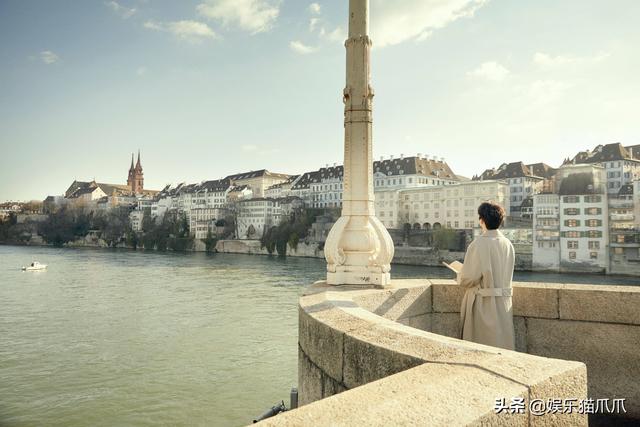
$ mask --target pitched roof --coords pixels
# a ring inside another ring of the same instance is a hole
[[[315,182],[319,182],[320,178],[320,171],[310,171],[312,172],[307,172],[303,174],[298,179],[292,187],[292,190],[299,190],[306,189],[310,188],[311,183]]]
[[[135,195],[128,185],[102,183],[98,183],[94,181],[89,182],[79,181],[74,181],[67,190],[64,195],[65,198],[76,198],[84,194],[92,193],[96,188],[100,188],[107,196],[111,196],[115,194],[117,196],[133,196]],[[143,190],[141,194],[150,195],[154,195],[159,192],[152,190]]]
[[[283,187],[287,185],[293,184],[300,176],[301,175],[291,175],[287,180],[273,185],[267,188],[267,190],[275,189]]]
[[[230,192],[240,192],[246,189],[251,189],[251,187],[247,185],[238,185],[240,186],[235,186],[231,187]]]
[[[335,166],[325,167],[318,170],[320,180],[334,178],[341,178],[344,173],[344,168],[341,164],[340,166]]]
[[[547,176],[537,174],[549,173],[545,171],[548,166],[541,163],[535,164],[528,166],[521,162],[504,163],[497,169],[487,169],[479,176],[475,176],[473,180],[496,180],[519,177],[538,177],[543,178]],[[533,172],[537,169],[537,173]]]
[[[457,180],[461,180],[453,172],[447,163],[443,161],[424,158],[415,156],[392,159],[387,159],[373,162],[373,171],[376,173],[381,173],[387,176],[418,175],[434,178],[439,178]],[[344,168],[341,164],[322,168],[318,171],[319,177],[319,182],[324,179],[337,178],[341,178],[344,173]]]
[[[436,160],[415,156],[406,157],[376,161],[373,164],[373,171],[385,174],[389,176],[410,175],[417,175],[458,180],[458,178],[447,163],[441,160]]]
[[[558,194],[563,195],[576,195],[597,194],[601,193],[601,189],[596,185],[593,173],[585,172],[577,172],[579,173],[574,173],[564,178],[561,182],[558,190]]]
[[[530,196],[523,198],[521,205],[521,208],[532,207],[533,207],[533,198]]]
[[[625,148],[634,159],[636,159],[640,160],[640,144],[636,144],[638,145],[626,146]]]
[[[620,196],[630,196],[634,194],[633,188],[633,184],[626,184],[621,186],[617,194]]]
[[[535,176],[546,178],[550,178],[554,177],[557,172],[557,169],[550,166],[544,163],[536,163],[534,164],[527,165],[531,173]]]
[[[265,169],[262,169],[257,171],[252,171],[231,175],[230,175],[225,178],[233,181],[240,180],[248,179],[265,176],[282,178],[287,179],[290,175],[278,173],[271,172]]]
[[[224,178],[226,179],[212,180],[206,181],[202,183],[197,187],[197,191],[210,191],[215,192],[226,191],[231,185],[230,179]]]
[[[565,164],[572,164],[599,163],[608,161],[627,160],[640,160],[640,149],[638,145],[634,146],[624,147],[620,142],[603,145],[599,145],[594,148],[593,151],[588,150],[579,152],[578,154],[571,159],[565,160]]]

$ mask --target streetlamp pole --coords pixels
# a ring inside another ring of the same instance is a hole
[[[345,138],[344,143],[343,205],[341,216],[331,229],[325,244],[325,255],[327,262],[327,283],[332,285],[353,284],[371,285],[384,287],[390,284],[390,265],[394,252],[393,242],[387,230],[375,215],[373,181],[372,126],[372,99],[374,95],[370,82],[370,63],[371,41],[368,35],[369,27],[369,0],[349,0],[349,35],[345,43],[346,51],[346,86],[343,93]]]

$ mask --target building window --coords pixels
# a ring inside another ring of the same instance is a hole
[[[591,227],[597,227],[602,226],[602,220],[596,219],[591,219],[586,221],[586,226]]]
[[[594,208],[586,208],[585,210],[585,214],[590,215],[599,215],[602,213],[602,209],[593,207]]]
[[[591,196],[586,196],[584,197],[584,201],[587,203],[599,203],[602,201],[602,197],[598,195],[589,195]]]
[[[569,252],[569,259],[575,260],[576,258],[576,252]]]
[[[591,250],[599,250],[600,248],[600,242],[598,241],[589,241],[588,244],[588,248]]]
[[[572,220],[565,220],[565,226],[570,227],[576,227],[580,226],[580,220],[570,219]]]
[[[590,230],[586,232],[586,237],[591,238],[602,238],[602,231],[596,230]]]
[[[567,248],[570,249],[577,249],[579,248],[578,241],[577,241],[569,240],[571,241],[567,241]]]
[[[568,231],[562,233],[562,237],[569,238],[579,238],[580,236],[580,232],[578,231]]]
[[[563,198],[563,202],[566,203],[578,203],[579,201],[579,196],[564,196]]]
[[[567,215],[579,215],[580,213],[580,209],[576,208],[568,208],[564,209],[564,214]]]
[[[598,258],[598,253],[596,252],[590,252],[590,259],[594,260]]]

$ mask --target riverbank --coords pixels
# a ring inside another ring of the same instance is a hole
[[[123,247],[110,248],[91,246],[55,247],[51,245],[14,245],[0,244],[0,249],[13,247],[17,253],[22,249],[33,251],[34,256],[25,258],[20,265],[35,260],[47,263],[48,254],[62,252],[89,251],[89,253],[101,252],[108,253],[129,253],[131,257],[160,256],[166,259],[182,259],[191,257],[209,259],[213,262],[222,259],[232,262],[248,262],[258,264],[265,263],[286,263],[290,262],[303,265],[316,266],[317,270],[323,273],[318,277],[323,279],[326,269],[326,262],[322,256],[299,256],[280,257],[276,255],[250,253],[246,254],[238,253],[232,253],[193,251],[165,251],[138,249]],[[609,275],[579,272],[575,273],[539,271],[532,271],[516,270],[514,274],[514,280],[518,281],[548,283],[593,284],[612,284],[640,286],[640,280],[637,276],[615,275]],[[426,277],[453,278],[453,273],[441,265],[430,266],[393,263],[392,276],[396,278],[422,278]]]
[[[449,263],[455,260],[463,262],[465,253],[457,251],[436,250],[429,248],[405,246],[396,246],[392,264],[399,265],[424,266],[431,267],[441,267],[443,262]],[[256,255],[269,255],[268,251],[264,248],[262,248],[259,240],[222,240],[217,242],[216,251],[220,253]],[[295,248],[288,244],[287,251],[287,256],[298,257],[306,257],[324,259],[324,252],[318,243],[304,243],[300,242]],[[516,254],[516,271],[531,271],[531,259],[530,254]]]
[[[464,261],[464,252],[440,251],[428,248],[404,246],[396,246],[392,265],[441,268],[443,262],[449,263],[455,260]],[[637,275],[629,274],[616,274],[594,273],[579,271],[562,271],[532,270],[531,265],[531,254],[516,254],[515,272],[530,273],[543,276],[548,275],[555,277],[593,277],[621,278],[632,281],[637,278],[637,283],[628,283],[635,285],[640,285],[640,279]],[[206,253],[206,245],[201,241],[195,240],[192,250],[177,251],[167,247],[165,251],[144,249],[140,247],[135,248],[125,243],[121,243],[115,246],[110,246],[100,239],[87,238],[74,241],[64,246],[70,248],[121,249],[150,252]],[[219,240],[212,253],[247,255],[278,256],[274,254],[269,254],[266,248],[261,248],[260,240]],[[287,257],[302,258],[309,258],[324,260],[324,253],[319,243],[311,243],[299,242],[295,248],[288,244],[287,251]],[[31,242],[0,242],[0,246],[54,247],[46,243],[39,239],[36,243],[33,238]],[[553,281],[560,281],[556,278]]]

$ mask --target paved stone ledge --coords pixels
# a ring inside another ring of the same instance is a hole
[[[459,340],[459,310],[463,292],[452,280],[434,280],[396,280],[389,289],[326,285],[321,281],[308,288],[300,300],[299,377],[300,403],[306,405],[271,419],[263,425],[312,425],[316,426],[371,425],[587,425],[587,417],[579,414],[548,414],[542,417],[495,414],[495,398],[521,396],[526,399],[626,398],[627,417],[640,418],[640,366],[637,352],[640,347],[639,305],[640,289],[632,287],[534,283],[514,283],[514,323],[516,331],[516,352]]]

